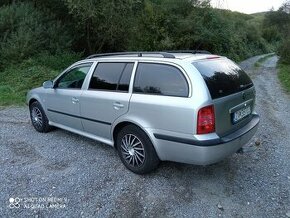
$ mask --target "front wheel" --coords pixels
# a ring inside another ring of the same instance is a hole
[[[155,169],[158,165],[160,161],[157,155],[152,143],[146,133],[139,128],[133,125],[128,125],[121,130],[118,134],[117,139],[117,147],[118,153],[123,163],[128,169],[137,174],[144,174],[149,172]]]
[[[39,102],[35,101],[29,106],[30,112],[30,116],[33,127],[39,132],[43,132],[44,133],[48,132],[53,128],[47,123],[49,123],[48,118],[47,118],[45,113],[42,107]]]

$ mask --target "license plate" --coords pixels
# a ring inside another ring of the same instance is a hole
[[[246,107],[241,109],[237,111],[232,114],[232,121],[234,124],[238,122],[244,118],[251,114],[251,107],[249,106]]]

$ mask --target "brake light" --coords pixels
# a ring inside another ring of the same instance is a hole
[[[215,119],[214,106],[212,105],[201,108],[198,112],[197,127],[197,134],[205,134],[215,132]]]

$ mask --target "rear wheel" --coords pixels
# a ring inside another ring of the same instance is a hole
[[[48,124],[49,122],[43,109],[39,102],[36,101],[32,103],[29,108],[30,108],[30,116],[33,127],[39,132],[43,132],[44,133],[48,132],[53,128]]]
[[[130,170],[135,173],[140,174],[144,174],[149,172],[155,169],[158,165],[160,161],[152,144],[148,136],[139,128],[133,125],[128,125],[121,130],[118,134],[117,139],[117,147],[118,153],[124,165]]]

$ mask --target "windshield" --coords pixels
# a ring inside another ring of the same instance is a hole
[[[253,86],[253,84],[250,78],[238,65],[231,61],[227,59],[221,58],[216,59],[210,59],[192,63],[202,75],[206,83],[212,98],[214,99],[226,96],[235,93],[239,92]]]

